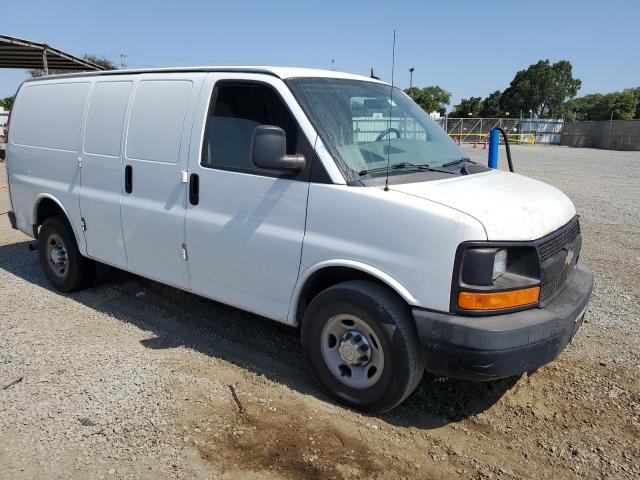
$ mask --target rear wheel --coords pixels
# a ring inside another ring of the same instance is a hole
[[[321,386],[340,401],[361,410],[378,413],[392,409],[404,400],[415,388],[421,379],[424,369],[422,355],[415,327],[408,307],[395,293],[376,283],[358,280],[345,282],[328,288],[312,300],[305,312],[302,325],[302,341],[304,350],[314,375]]]
[[[42,224],[38,237],[38,244],[40,263],[45,274],[52,285],[58,290],[64,292],[72,292],[89,286],[93,281],[95,274],[95,263],[80,254],[75,237],[67,221],[62,217],[57,216],[46,219]]]

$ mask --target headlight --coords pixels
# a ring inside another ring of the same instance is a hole
[[[469,248],[465,250],[462,256],[461,275],[461,284],[480,286],[492,286],[494,282],[506,272],[507,266],[507,250],[503,248],[481,248]]]
[[[500,249],[496,251],[494,259],[493,268],[492,280],[496,280],[506,272],[507,264],[507,249]]]
[[[473,312],[508,311],[537,303],[539,296],[540,274],[540,265],[535,247],[522,245],[517,242],[499,242],[492,245],[490,242],[469,242],[461,244],[458,250],[454,267],[454,277],[452,285],[451,306],[453,311]]]

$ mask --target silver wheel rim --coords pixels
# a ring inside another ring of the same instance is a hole
[[[51,271],[58,277],[65,277],[68,271],[68,267],[69,265],[67,249],[61,237],[56,234],[52,234],[49,238],[47,244],[46,258],[47,258]]]
[[[330,318],[326,323],[321,334],[321,351],[325,363],[335,378],[348,387],[356,389],[364,389],[373,386],[381,377],[384,366],[384,354],[381,342],[371,327],[363,320],[353,315],[341,314]]]

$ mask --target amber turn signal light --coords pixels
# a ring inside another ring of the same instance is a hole
[[[461,291],[458,296],[458,307],[467,310],[496,310],[505,309],[528,305],[538,302],[540,293],[540,286],[509,291],[484,293]]]

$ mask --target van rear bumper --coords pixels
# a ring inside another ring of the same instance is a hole
[[[512,376],[533,370],[553,360],[567,345],[580,327],[593,289],[593,275],[583,264],[579,263],[567,279],[564,289],[555,299],[544,307],[507,314],[482,317],[466,317],[414,308],[413,313],[424,353],[426,370],[435,374],[468,380],[490,380]]]

